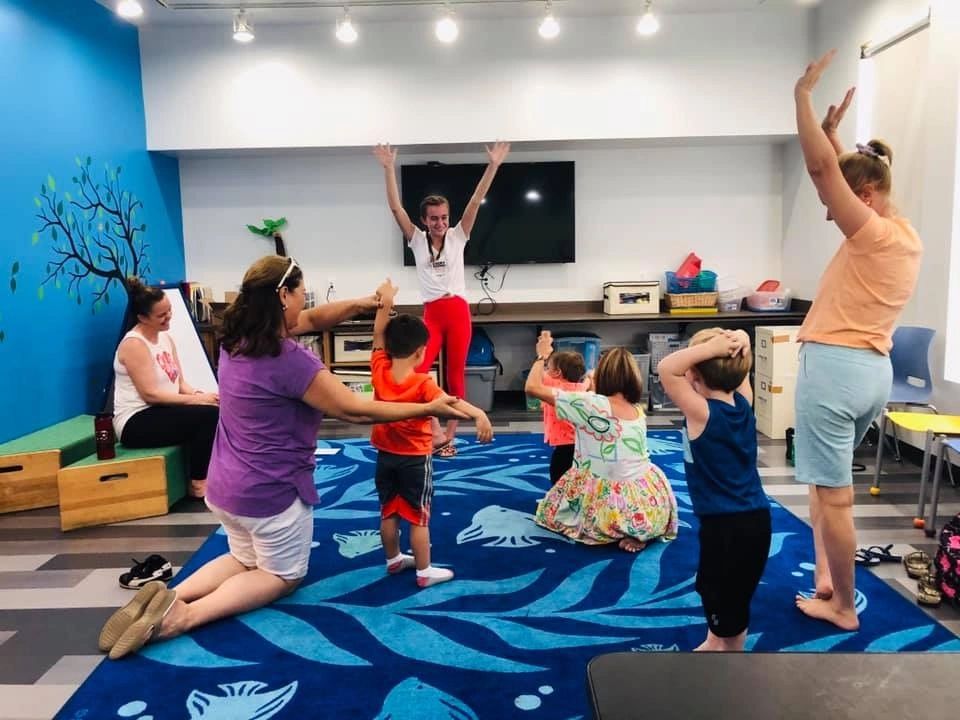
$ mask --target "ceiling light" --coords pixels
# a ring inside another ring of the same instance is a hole
[[[546,0],[545,7],[545,15],[538,29],[540,36],[545,39],[552,39],[557,37],[560,31],[560,27],[552,12],[552,4],[551,0]]]
[[[143,13],[143,8],[137,0],[120,0],[116,5],[116,11],[119,16],[126,19],[135,19],[141,17]]]
[[[336,31],[336,36],[339,41],[345,44],[353,44],[358,38],[358,34],[356,29],[351,20],[348,8],[344,7],[344,17],[337,22]]]
[[[435,34],[438,40],[444,43],[451,43],[455,41],[459,34],[459,29],[455,21],[451,10],[447,8],[445,16],[436,22],[435,29]]]
[[[248,43],[254,40],[255,37],[252,24],[247,17],[244,10],[240,10],[234,18],[233,29],[233,39],[238,42],[243,43]]]
[[[535,189],[530,189],[525,195],[526,200],[529,202],[539,202],[542,198],[541,194]]]
[[[660,25],[659,21],[653,13],[651,8],[652,4],[652,0],[647,0],[645,10],[636,27],[637,33],[642,36],[650,36],[658,32]]]

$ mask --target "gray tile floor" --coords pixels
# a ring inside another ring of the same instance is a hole
[[[130,591],[118,587],[117,576],[129,568],[131,558],[158,552],[180,567],[216,527],[199,501],[184,500],[167,516],[61,533],[56,508],[0,516],[0,720],[51,718],[103,658],[96,650],[97,632],[110,613],[130,598]],[[868,472],[858,474],[855,511],[859,545],[894,543],[895,554],[918,549],[933,551],[935,542],[911,526],[917,499],[917,466],[886,461],[882,495],[874,498],[868,492],[873,467],[872,450],[863,450]],[[784,464],[784,444],[761,437],[760,469],[767,492],[799,517],[807,519],[806,489],[792,482],[793,469]],[[492,414],[498,432],[539,432],[543,425],[522,411]],[[898,563],[884,563],[873,571],[912,602],[915,588]],[[330,421],[323,426],[321,438],[357,437],[359,428]],[[960,614],[946,607],[927,612],[960,636]],[[960,492],[947,486],[941,506],[941,519],[960,511]],[[671,414],[658,414],[650,417],[650,427],[674,427],[678,418]]]

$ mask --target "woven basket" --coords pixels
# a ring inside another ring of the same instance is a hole
[[[698,293],[666,293],[667,308],[711,308],[717,306],[718,292],[700,292]]]

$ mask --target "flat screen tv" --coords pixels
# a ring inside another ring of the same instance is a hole
[[[465,264],[478,266],[532,263],[573,263],[575,259],[574,161],[505,163],[500,167],[478,215],[465,251]],[[427,195],[442,195],[450,201],[450,226],[457,223],[485,168],[484,164],[431,164],[401,166],[401,192],[403,205],[411,219],[420,227],[419,204]],[[404,244],[404,265],[411,266],[415,264],[412,252]]]

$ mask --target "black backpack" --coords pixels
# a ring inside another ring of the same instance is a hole
[[[939,546],[934,560],[937,576],[937,585],[944,599],[956,608],[960,609],[960,512],[955,517],[945,524],[940,533]]]

